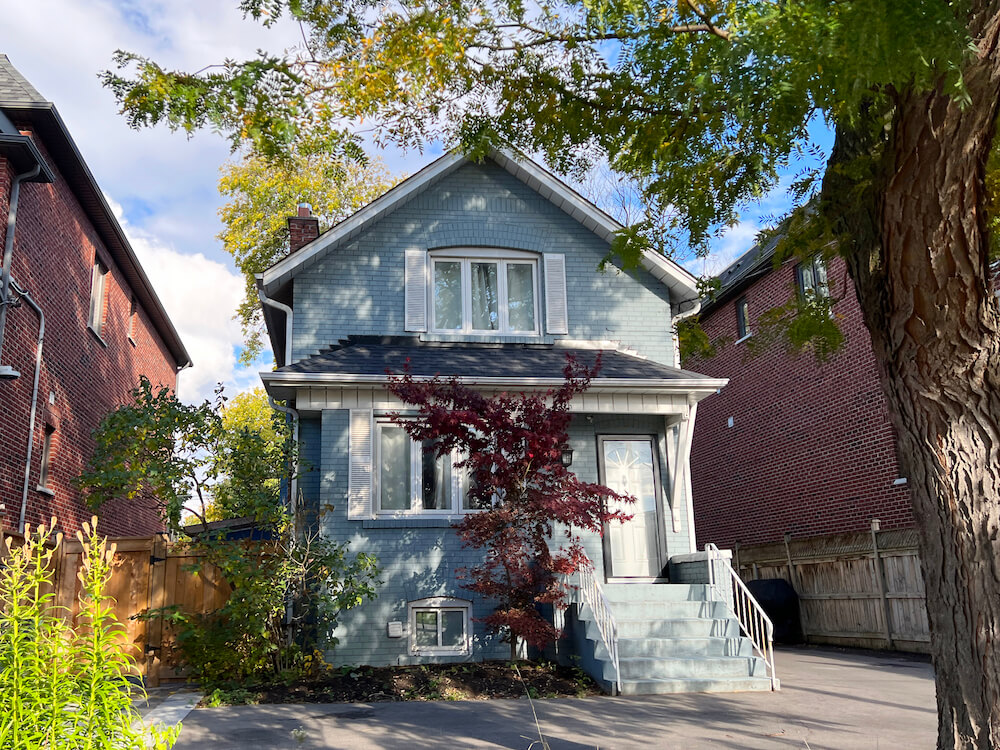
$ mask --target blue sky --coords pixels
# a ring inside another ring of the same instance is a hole
[[[270,365],[270,359],[247,369],[236,364],[241,334],[232,314],[242,294],[242,280],[216,237],[221,227],[217,215],[221,202],[216,189],[219,167],[230,157],[228,143],[217,135],[204,131],[191,138],[160,128],[132,132],[117,112],[113,96],[98,82],[99,71],[111,67],[112,52],[120,48],[146,55],[171,68],[194,70],[226,58],[250,57],[259,49],[278,50],[295,45],[300,39],[297,27],[287,22],[268,29],[241,18],[235,0],[88,0],[36,0],[5,5],[1,50],[47,99],[54,101],[96,178],[113,206],[196,364],[179,377],[179,395],[189,401],[209,396],[216,382],[224,382],[230,392],[258,385],[257,371]],[[758,216],[779,212],[786,203],[781,189],[745,214],[744,221],[716,243],[716,256],[691,267],[697,272],[715,272],[750,247],[761,225]],[[380,152],[391,171],[413,173],[431,160],[438,148],[419,153]],[[828,140],[821,127],[817,134]]]

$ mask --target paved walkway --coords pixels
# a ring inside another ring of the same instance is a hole
[[[779,650],[776,663],[783,689],[776,693],[694,694],[671,696],[535,700],[542,733],[553,750],[657,748],[789,748],[845,750],[933,749],[936,732],[933,672],[926,659],[893,654],[803,648]],[[476,702],[418,702],[238,707],[196,710],[186,717],[177,750],[248,748],[335,748],[347,750],[414,750],[426,748],[500,748],[541,750],[529,703],[525,699]]]

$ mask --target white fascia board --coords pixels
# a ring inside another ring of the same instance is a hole
[[[584,198],[554,175],[533,162],[519,159],[506,149],[494,152],[493,157],[504,169],[536,189],[541,194],[597,235],[609,243],[624,226],[591,202]],[[675,262],[656,252],[644,250],[641,260],[641,265],[667,286],[678,297],[676,303],[698,298],[697,280],[695,276]]]
[[[591,381],[590,391],[681,391],[687,393],[698,392],[708,395],[726,386],[730,380],[723,378],[707,378],[652,379],[600,378]],[[388,383],[389,378],[385,375],[338,373],[284,373],[271,371],[258,373],[265,385],[304,386],[319,385],[357,385],[368,386]],[[457,382],[465,384],[504,388],[545,388],[563,385],[564,378],[516,378],[494,377],[466,378],[458,377]],[[413,376],[415,382],[426,382],[434,380],[434,376]]]
[[[262,274],[264,288],[267,292],[290,279],[297,269],[310,263],[329,248],[361,231],[366,225],[379,219],[395,207],[421,191],[466,161],[465,157],[458,153],[452,152],[439,158],[303,247],[287,256]]]

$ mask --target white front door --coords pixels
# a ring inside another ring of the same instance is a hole
[[[619,493],[635,497],[636,503],[612,502],[610,510],[621,510],[632,517],[629,521],[609,523],[606,532],[605,552],[610,561],[609,575],[615,577],[657,577],[662,567],[659,549],[658,496],[658,481],[653,438],[603,437],[599,441],[604,485]]]

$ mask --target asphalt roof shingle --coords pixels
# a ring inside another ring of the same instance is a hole
[[[21,74],[12,64],[7,55],[0,53],[0,104],[17,105],[46,104],[48,100],[39,93]]]
[[[373,337],[357,336],[348,338],[339,345],[299,362],[279,368],[276,373],[370,375],[401,374],[408,363],[411,374],[418,376],[455,376],[467,379],[486,378],[527,378],[562,379],[568,355],[591,367],[599,350],[538,344],[491,344],[439,342],[422,342],[415,337]],[[596,379],[677,380],[706,377],[614,350],[602,350],[602,367]]]

